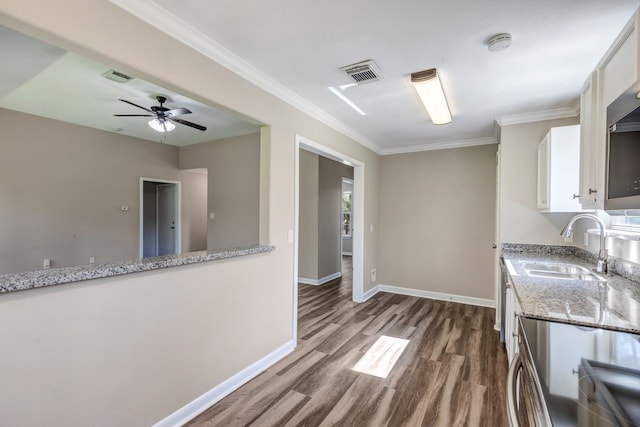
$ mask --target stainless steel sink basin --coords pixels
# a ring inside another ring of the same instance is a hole
[[[556,279],[593,281],[606,281],[606,278],[601,277],[585,267],[573,264],[555,263],[535,263],[530,262],[522,264],[526,273],[530,276]]]

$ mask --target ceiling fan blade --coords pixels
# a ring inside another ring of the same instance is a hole
[[[141,106],[129,101],[122,99],[118,99],[121,101],[127,103],[131,105],[139,108],[149,112],[152,113],[152,111],[145,107]]]
[[[206,131],[207,128],[201,125],[190,122],[185,120],[172,118],[169,118],[169,120],[188,126],[197,129],[201,131]]]
[[[185,108],[176,108],[178,109],[173,109],[169,110],[164,113],[166,117],[170,118],[171,117],[176,117],[180,115],[189,114],[191,113],[191,111]]]
[[[155,117],[155,115],[147,114],[114,114],[114,116],[119,117]]]

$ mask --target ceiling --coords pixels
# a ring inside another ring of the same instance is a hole
[[[534,1],[404,0],[397,2],[381,0],[320,1],[262,0],[180,0],[141,0],[136,2],[112,0],[116,4],[199,50],[290,103],[310,113],[380,153],[387,153],[495,142],[496,122],[513,123],[549,118],[576,116],[580,89],[587,77],[638,6],[640,0],[540,0]],[[432,124],[409,83],[410,73],[434,67],[438,69],[453,116],[452,123],[438,126]],[[351,83],[340,67],[368,59],[375,60],[385,77],[377,82],[346,88],[343,93],[365,112],[365,116],[359,115],[328,89]],[[488,52],[487,41],[491,36],[504,31],[513,34],[513,45],[504,52]]]
[[[135,77],[126,83],[117,83],[101,76],[109,67],[47,44],[0,25],[0,56],[3,60],[3,66],[0,70],[0,107],[144,139],[172,145],[181,146],[259,132],[259,125],[248,121],[234,114],[205,105]],[[159,134],[147,125],[151,117],[114,117],[114,114],[147,114],[145,111],[120,101],[124,99],[147,108],[158,103],[155,98],[158,94],[167,97],[166,107],[171,108],[185,107],[193,113],[178,117],[208,127],[204,132],[179,124],[173,132]]]

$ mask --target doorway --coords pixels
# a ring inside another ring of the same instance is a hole
[[[295,204],[293,241],[294,245],[293,310],[293,333],[294,341],[297,341],[298,327],[297,317],[298,309],[298,288],[299,236],[300,204],[300,148],[330,159],[353,167],[352,211],[351,216],[352,258],[352,301],[357,302],[364,302],[364,236],[365,232],[364,215],[364,181],[365,167],[364,163],[299,135],[296,135],[295,152]],[[339,251],[337,256],[343,255]]]
[[[140,257],[150,257],[177,254],[181,253],[181,241],[180,182],[145,178],[141,178],[140,183]]]

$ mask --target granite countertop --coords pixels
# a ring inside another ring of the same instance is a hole
[[[100,278],[111,277],[126,274],[154,270],[164,268],[198,263],[268,252],[275,250],[275,246],[254,245],[252,246],[220,249],[205,251],[192,252],[181,254],[137,259],[108,263],[102,263],[78,266],[47,269],[21,273],[0,275],[0,293],[5,293]]]
[[[536,277],[529,276],[525,271],[523,263],[566,263],[579,265],[593,270],[595,263],[589,253],[574,247],[525,245],[503,245],[503,257],[507,265],[514,289],[519,301],[524,316],[580,325],[640,333],[640,283],[625,278],[618,274],[632,275],[635,269],[620,261],[611,263],[609,271],[613,270],[619,274],[609,273],[606,282]]]

